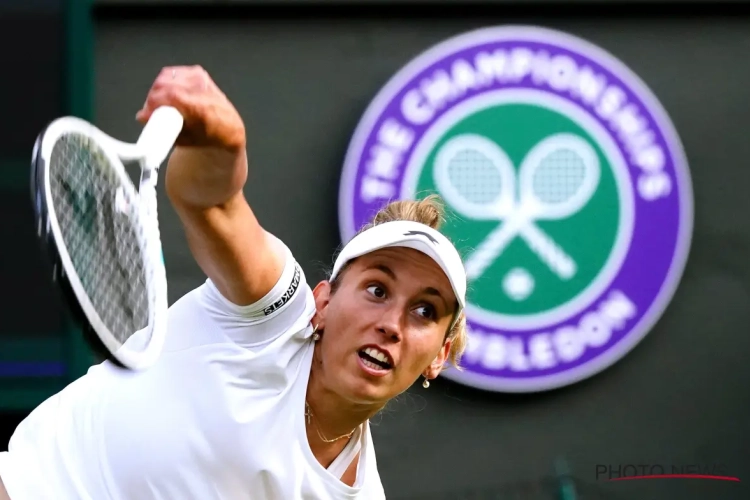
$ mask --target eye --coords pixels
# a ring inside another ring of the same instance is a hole
[[[368,287],[367,286],[367,291],[374,296],[378,298],[384,298],[386,294],[385,289],[382,287],[378,285],[372,285]]]
[[[426,304],[420,306],[416,308],[417,313],[424,318],[431,320],[435,320],[437,315],[435,308],[431,304]]]

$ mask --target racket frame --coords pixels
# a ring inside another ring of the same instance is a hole
[[[89,122],[76,117],[64,117],[53,120],[38,137],[32,155],[32,190],[38,235],[52,260],[54,281],[60,286],[74,320],[82,327],[84,335],[93,350],[119,367],[134,370],[143,370],[153,365],[159,357],[165,340],[168,303],[166,274],[159,231],[156,195],[158,169],[169,153],[183,126],[182,117],[176,109],[165,106],[155,111],[134,145],[114,139]],[[65,244],[52,198],[48,164],[54,147],[60,137],[72,133],[87,136],[95,142],[105,155],[110,166],[118,178],[127,200],[137,203],[142,231],[135,231],[148,281],[146,286],[149,304],[154,304],[153,310],[149,307],[147,328],[150,328],[150,341],[142,350],[132,351],[118,341],[105,324],[94,307],[76,272]],[[125,169],[122,161],[137,161],[142,168],[138,192]]]

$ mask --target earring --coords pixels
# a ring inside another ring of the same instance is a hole
[[[422,387],[426,389],[430,387],[430,383],[428,379],[425,376],[425,379],[422,385],[424,386]]]
[[[318,326],[316,323],[312,335],[312,339],[315,343],[316,342],[320,339],[320,335],[318,332],[317,334]]]

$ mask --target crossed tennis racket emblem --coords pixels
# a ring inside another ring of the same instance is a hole
[[[444,198],[460,215],[476,220],[495,220],[502,223],[488,235],[467,258],[465,263],[468,279],[477,279],[497,259],[515,238],[520,237],[539,258],[563,281],[572,278],[577,272],[576,262],[545,232],[535,222],[541,220],[560,220],[570,217],[582,209],[590,200],[599,184],[600,168],[597,154],[587,141],[576,135],[564,133],[549,136],[538,143],[527,153],[517,173],[512,162],[504,150],[494,142],[483,136],[472,134],[456,136],[443,145],[436,155],[434,173],[436,185]]]

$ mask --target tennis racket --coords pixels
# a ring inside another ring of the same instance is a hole
[[[73,117],[63,117],[52,122],[37,138],[32,155],[31,184],[37,234],[52,263],[52,281],[62,290],[71,319],[80,327],[89,346],[97,355],[124,369],[141,370],[152,366],[160,355],[166,334],[167,286],[157,215],[156,188],[158,169],[169,153],[182,128],[183,118],[175,108],[163,107],[155,110],[135,144],[125,143],[110,137],[89,122]],[[140,165],[141,173],[138,191],[128,175],[123,162],[133,162]]]

